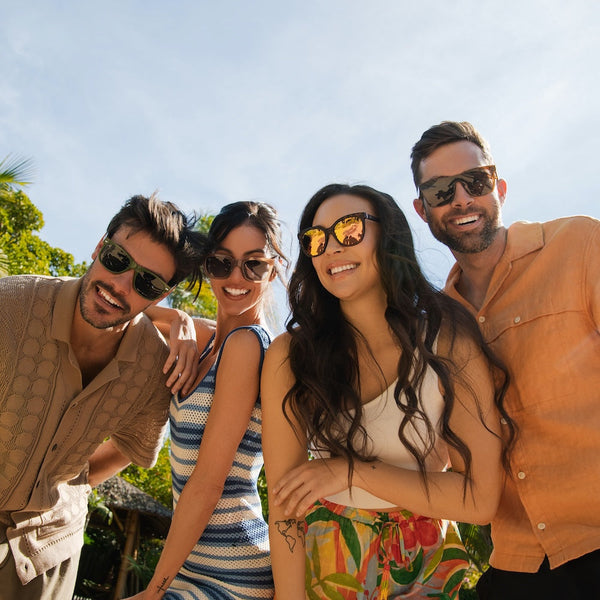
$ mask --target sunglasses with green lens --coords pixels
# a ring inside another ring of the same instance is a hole
[[[136,263],[126,250],[121,246],[109,238],[106,238],[98,254],[98,259],[102,266],[112,273],[119,274],[129,270],[134,270],[133,285],[134,289],[139,295],[148,300],[153,301],[170,290],[172,286],[164,281],[161,277],[144,267]]]

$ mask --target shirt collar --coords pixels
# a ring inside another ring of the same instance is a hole
[[[72,322],[74,311],[78,309],[79,295],[81,287],[81,278],[74,279],[64,279],[57,294],[52,317],[51,333],[52,337],[70,345]],[[129,323],[124,333],[115,357],[115,359],[134,363],[137,359],[137,349],[146,328],[141,321],[148,318],[142,313],[135,316]]]
[[[543,247],[544,239],[542,223],[534,222],[519,221],[511,225],[508,229],[507,244],[501,260],[506,260],[511,262],[520,258]]]
[[[508,229],[506,247],[495,269],[496,271],[499,264],[509,264],[514,261],[519,259],[530,253],[538,250],[543,246],[544,242],[542,223],[534,222],[519,221],[512,224]],[[455,289],[462,271],[458,263],[455,263],[449,273],[446,284],[446,289]]]

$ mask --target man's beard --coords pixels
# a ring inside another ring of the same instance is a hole
[[[115,316],[110,319],[101,317],[104,315],[108,318],[109,312],[104,312],[101,307],[94,309],[92,307],[92,297],[96,292],[97,281],[88,281],[89,272],[83,275],[79,298],[79,305],[82,318],[96,329],[106,329],[126,323],[132,319],[130,306],[114,292],[109,285],[103,283],[102,287],[106,289],[119,303],[123,308],[123,312],[121,316]]]
[[[481,214],[484,221],[483,228],[476,232],[469,232],[453,234],[449,233],[443,226],[429,218],[428,223],[431,232],[435,238],[455,252],[465,254],[469,254],[481,252],[487,249],[492,243],[501,227],[498,216],[497,209],[492,216],[486,213]],[[458,214],[453,214],[452,217],[461,216]]]

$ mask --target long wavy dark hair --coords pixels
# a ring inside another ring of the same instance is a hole
[[[403,416],[397,436],[415,459],[427,490],[425,459],[434,447],[436,436],[434,427],[425,412],[421,398],[421,386],[428,368],[436,373],[442,385],[444,405],[439,433],[447,444],[458,451],[465,463],[465,495],[471,478],[471,452],[462,439],[451,429],[449,422],[455,401],[455,378],[461,376],[454,364],[434,351],[435,342],[442,326],[448,328],[452,345],[458,334],[475,340],[489,361],[496,383],[495,403],[505,421],[508,434],[504,440],[503,465],[508,469],[508,451],[514,440],[516,428],[502,405],[508,382],[508,372],[486,346],[476,321],[463,306],[434,287],[424,276],[417,262],[411,231],[404,214],[391,196],[365,185],[329,184],[315,193],[302,213],[299,230],[310,227],[318,208],[329,198],[343,194],[359,197],[369,202],[379,220],[380,231],[377,243],[376,256],[381,280],[387,299],[385,317],[401,351],[394,394],[396,403]],[[288,421],[292,414],[303,432],[308,432],[309,446],[349,460],[349,482],[355,460],[375,460],[366,451],[367,435],[361,423],[363,411],[359,395],[360,375],[358,368],[358,338],[366,342],[360,332],[347,321],[340,308],[339,300],[322,286],[310,258],[300,252],[288,288],[291,316],[285,328],[290,335],[289,362],[296,381],[284,398],[284,412]],[[410,441],[409,429],[419,421],[427,428],[421,448]],[[468,382],[462,382],[469,390]]]

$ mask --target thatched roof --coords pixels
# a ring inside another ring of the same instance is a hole
[[[150,527],[152,531],[161,535],[166,535],[170,526],[172,511],[153,498],[130,483],[118,476],[114,476],[97,486],[96,490],[104,499],[106,505],[113,510],[139,511],[143,524]]]

